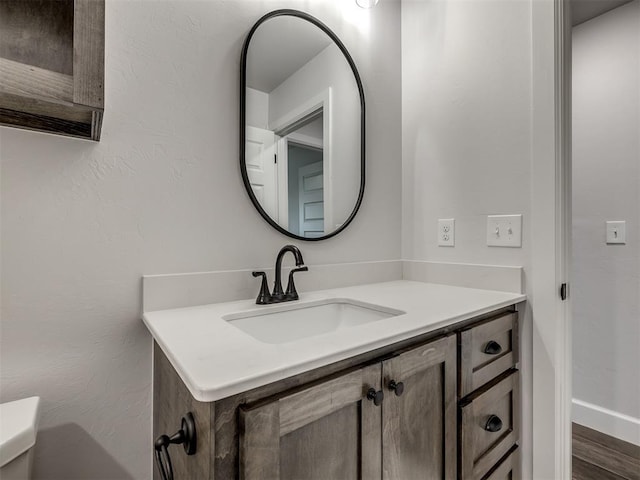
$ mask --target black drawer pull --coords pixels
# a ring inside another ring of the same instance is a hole
[[[402,382],[396,382],[395,380],[391,380],[388,385],[388,388],[393,391],[394,391],[396,396],[400,396],[403,394],[404,390],[404,383]]]
[[[496,355],[502,352],[502,348],[500,344],[498,342],[491,340],[486,345],[483,351],[486,354],[492,355]]]
[[[375,388],[370,388],[367,393],[367,397],[366,397],[368,400],[372,400],[375,406],[380,406],[384,398],[384,394],[382,390],[376,391]]]
[[[499,432],[502,428],[503,424],[501,420],[498,416],[494,415],[490,415],[484,427],[485,430],[489,432]]]

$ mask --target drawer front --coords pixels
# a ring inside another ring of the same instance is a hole
[[[517,442],[519,438],[519,371],[514,371],[499,381],[467,404],[461,407],[460,442],[461,464],[461,479],[481,480],[509,451]]]
[[[520,472],[521,469],[520,464],[520,451],[518,446],[508,454],[507,458],[503,459],[499,465],[483,480],[520,480],[521,477]]]
[[[512,312],[490,321],[460,332],[460,363],[459,394],[461,398],[489,382],[504,372],[514,367],[518,361],[518,341],[517,312]]]

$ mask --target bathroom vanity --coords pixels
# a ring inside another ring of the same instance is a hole
[[[245,479],[450,478],[477,479],[520,478],[519,450],[518,304],[524,301],[524,295],[407,281],[397,281],[303,294],[293,305],[255,306],[250,300],[146,313],[144,320],[154,337],[154,437],[179,429],[181,416],[192,411],[197,430],[197,452],[189,457],[179,445],[169,448],[175,479]],[[307,311],[328,305],[339,305],[333,316],[341,321],[321,330]],[[381,313],[378,319],[344,324],[360,307]],[[262,321],[282,329],[284,337],[266,336],[252,326]],[[281,322],[296,317],[310,322],[307,336]]]
[[[154,338],[154,397],[155,478],[194,479],[321,479],[495,479],[520,477],[519,440],[518,306],[526,297],[520,294],[401,280],[302,293],[293,288],[293,273],[307,270],[298,247],[287,245],[277,255],[274,290],[270,293],[265,271],[245,272],[263,280],[257,299],[147,312],[143,318]],[[240,170],[249,199],[266,222],[281,233],[298,240],[317,241],[336,236],[350,224],[362,203],[365,175],[365,100],[362,80],[347,48],[323,22],[301,11],[276,10],[261,17],[247,33],[240,60]],[[282,258],[287,251],[294,255],[296,267],[290,273],[286,293],[282,287]],[[312,47],[303,55],[287,48],[302,41]],[[284,70],[281,58],[298,57]]]

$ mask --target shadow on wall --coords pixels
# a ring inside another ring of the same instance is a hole
[[[52,428],[42,430],[38,432],[35,455],[33,479],[55,480],[133,480],[132,476],[87,432],[77,424],[69,423]],[[45,462],[38,462],[40,457],[48,460]]]

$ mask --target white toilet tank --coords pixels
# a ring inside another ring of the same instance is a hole
[[[0,480],[27,480],[31,478],[31,470],[33,455],[33,449],[36,440],[40,397],[31,397],[24,399],[0,404]]]

